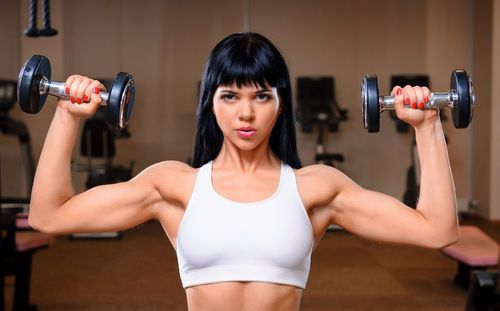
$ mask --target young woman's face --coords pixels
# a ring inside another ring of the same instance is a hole
[[[265,88],[253,84],[239,88],[235,82],[231,85],[220,85],[216,90],[213,100],[213,110],[218,124],[225,138],[243,150],[249,150],[253,149],[263,142],[267,143],[278,116],[281,112],[280,100],[277,89],[266,84]]]

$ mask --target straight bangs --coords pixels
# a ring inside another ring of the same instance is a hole
[[[271,87],[282,88],[284,84],[276,75],[273,69],[275,69],[271,61],[274,56],[261,50],[257,50],[258,46],[251,46],[239,45],[230,50],[224,51],[229,55],[222,55],[219,59],[222,63],[217,75],[214,80],[214,85],[218,86],[222,85],[229,86],[236,82],[237,87],[253,86],[263,88]]]

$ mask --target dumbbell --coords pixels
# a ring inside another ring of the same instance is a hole
[[[34,55],[26,61],[19,74],[17,89],[17,95],[18,101],[23,111],[32,114],[38,113],[42,108],[48,95],[52,95],[60,98],[69,99],[70,95],[65,93],[65,86],[63,82],[50,81],[51,75],[51,68],[49,58],[39,55]],[[123,130],[127,125],[133,110],[135,95],[135,84],[133,76],[127,73],[121,72],[116,75],[109,93],[101,92],[102,106],[107,106],[106,111],[106,122],[108,126],[113,132],[118,133]]]
[[[472,120],[474,107],[474,91],[471,78],[465,71],[460,69],[452,72],[450,80],[450,90],[446,93],[430,93],[429,102],[425,103],[424,109],[434,109],[447,107],[451,108],[452,117],[455,128],[466,128]],[[379,131],[380,127],[380,113],[385,110],[395,110],[394,103],[394,96],[379,96],[378,84],[376,75],[366,75],[361,83],[362,118],[364,127],[370,133]]]

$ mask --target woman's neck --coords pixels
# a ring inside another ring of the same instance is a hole
[[[259,169],[273,168],[281,165],[281,162],[272,151],[270,146],[268,143],[262,144],[251,150],[243,150],[232,144],[224,140],[220,152],[214,160],[213,167],[219,168],[237,170],[243,172],[253,172]]]

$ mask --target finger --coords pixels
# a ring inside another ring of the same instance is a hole
[[[103,85],[98,81],[94,81],[90,86],[89,89],[91,90],[90,97],[90,104],[93,105],[94,105],[98,108],[99,105],[101,104],[102,100],[100,93],[101,93],[101,90],[105,89]]]
[[[396,107],[397,105],[403,107],[404,105],[403,101],[404,97],[404,94],[402,88],[398,85],[394,87],[391,92],[391,96],[394,96],[394,106]]]
[[[395,86],[391,92],[391,93],[394,97],[394,103],[393,101],[395,111],[398,118],[401,119],[406,115],[405,108],[403,100],[404,100],[404,93],[403,89],[399,86]]]
[[[407,85],[403,88],[403,89],[405,93],[405,97],[407,100],[407,104],[408,104],[412,107],[410,108],[416,109],[418,108],[417,103],[417,97],[414,90],[411,86]]]
[[[82,99],[84,103],[90,103],[92,94],[94,88],[104,89],[105,90],[104,86],[98,81],[89,79],[90,80],[84,91]]]
[[[430,90],[426,87],[421,87],[423,91],[424,95],[424,103],[427,104],[429,102],[430,98],[430,94],[431,94]]]
[[[417,98],[418,108],[422,110],[425,108],[424,103],[424,96],[422,88],[420,86],[417,86],[413,87],[413,89],[415,92]]]
[[[85,101],[84,103],[86,111],[91,114],[95,114],[96,112],[99,108],[102,101],[102,99],[100,95],[100,87],[103,87],[101,83],[98,81],[89,79],[89,84],[86,85],[83,96],[86,97],[88,101]],[[97,91],[98,93],[95,92]]]
[[[78,91],[79,86],[82,81],[83,77],[79,76],[75,76],[70,86],[69,87],[70,91],[69,96],[70,94],[70,100],[72,103],[76,103],[76,95]]]
[[[93,80],[85,89],[83,97],[83,102],[85,103],[89,103],[91,99],[92,91],[92,90],[99,82],[95,80]]]
[[[77,79],[78,75],[70,75],[66,80],[64,84],[65,86],[65,93],[69,95],[70,93],[70,88],[76,77]]]
[[[82,77],[81,81],[79,85],[76,93],[75,96],[77,104],[81,104],[84,99],[86,88],[87,90],[88,85],[90,85],[92,81],[92,80],[86,77]]]
[[[99,88],[101,92],[107,92],[107,90],[105,86],[100,82],[98,80],[99,84],[98,88]]]
[[[398,90],[403,89],[398,85],[396,85],[396,87],[395,85],[391,91],[390,96],[396,96],[398,91]]]

